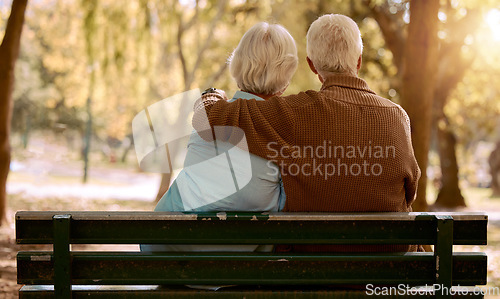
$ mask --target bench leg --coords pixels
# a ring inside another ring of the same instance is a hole
[[[452,298],[451,290],[452,284],[452,261],[453,239],[453,218],[450,216],[436,216],[437,220],[437,240],[434,253],[436,269],[436,285],[435,290],[436,294],[436,298]]]
[[[53,215],[54,235],[54,282],[55,298],[71,298],[72,294],[71,289],[71,270],[69,241],[70,235],[70,227],[71,215]]]

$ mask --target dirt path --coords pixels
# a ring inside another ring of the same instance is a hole
[[[14,214],[18,210],[150,210],[154,208],[153,200],[156,196],[160,181],[160,174],[140,173],[133,163],[129,165],[107,163],[100,157],[94,157],[90,166],[89,179],[86,184],[81,184],[83,169],[82,162],[77,159],[63,146],[47,142],[41,138],[33,140],[27,150],[14,151],[7,187],[8,199],[7,225],[0,227],[0,298],[18,298],[18,287],[16,279],[16,255],[19,250],[29,250],[25,245],[21,246],[15,244]],[[48,250],[36,246],[37,250]]]

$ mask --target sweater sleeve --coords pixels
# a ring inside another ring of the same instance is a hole
[[[417,192],[418,182],[421,175],[421,171],[419,167],[415,156],[413,147],[412,143],[411,132],[410,120],[405,110],[400,106],[399,106],[402,116],[404,120],[403,124],[406,143],[404,143],[408,145],[407,153],[408,152],[407,166],[408,170],[408,174],[406,178],[404,183],[405,191],[405,196],[408,207],[415,201]]]
[[[287,149],[294,139],[295,123],[293,122],[292,109],[286,102],[286,98],[280,97],[273,97],[265,101],[248,100],[240,99],[232,102],[228,102],[213,94],[205,94],[195,105],[195,110],[193,118],[193,126],[200,136],[205,140],[210,141],[214,139],[224,141],[228,141],[235,145],[241,140],[242,135],[240,130],[230,129],[235,127],[243,130],[248,146],[248,150],[254,154],[270,160],[278,156],[276,149],[281,148]]]

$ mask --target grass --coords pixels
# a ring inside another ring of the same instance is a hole
[[[141,200],[128,200],[106,199],[92,199],[72,198],[68,197],[62,198],[54,198],[34,199],[20,194],[15,195],[10,195],[8,199],[9,210],[12,212],[22,210],[36,210],[40,211],[55,210],[89,211],[151,211],[154,209],[154,205],[153,201],[148,202]]]

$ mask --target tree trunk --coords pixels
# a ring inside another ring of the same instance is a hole
[[[459,169],[456,156],[456,147],[457,141],[444,110],[451,92],[462,79],[466,70],[470,67],[472,60],[464,58],[461,53],[459,44],[449,44],[447,45],[441,45],[440,56],[439,54],[440,66],[437,77],[434,95],[434,103],[433,126],[436,131],[437,146],[440,159],[441,171],[441,184],[435,204],[438,207],[445,207],[449,208],[466,206],[464,198],[459,187],[459,181],[458,177]]]
[[[491,184],[491,188],[493,192],[492,196],[500,196],[500,142],[498,142],[495,149],[494,149],[490,155],[489,159],[490,171],[492,180]]]
[[[441,170],[441,186],[435,203],[436,207],[445,207],[449,208],[466,206],[464,198],[459,187],[459,181],[458,177],[459,169],[456,156],[456,145],[457,141],[444,111],[450,93],[462,79],[466,70],[470,67],[472,60],[465,60],[461,54],[459,46],[441,45],[441,49],[439,57],[440,62],[440,66],[437,77],[434,95],[434,102],[433,127],[436,131],[437,146],[440,160]]]
[[[90,74],[89,79],[89,88],[86,106],[87,114],[88,118],[84,135],[84,141],[82,151],[82,157],[84,161],[82,182],[87,183],[89,164],[89,156],[92,133],[92,109],[91,104],[94,93],[96,78],[96,67],[95,52],[98,51],[94,48],[95,34],[97,30],[96,17],[98,6],[98,0],[94,0],[92,1],[82,1],[83,9],[85,13],[84,20],[85,45],[86,47],[87,57]]]
[[[171,181],[172,173],[163,173],[161,179],[160,186],[154,202],[155,204],[158,203],[162,196],[168,191],[169,187]]]
[[[190,90],[195,79],[195,75],[200,66],[202,60],[212,41],[217,24],[219,23],[226,7],[227,0],[218,2],[216,15],[208,26],[208,33],[198,51],[193,67],[189,70],[185,57],[182,40],[184,33],[194,25],[198,19],[198,2],[196,2],[196,12],[187,23],[184,23],[181,16],[178,27],[177,36],[178,53],[183,72],[184,88],[185,91]],[[172,173],[164,173],[162,176],[160,185],[155,201],[156,204],[168,189],[172,178]],[[226,67],[225,63],[213,77],[208,79],[205,83],[209,82],[212,84],[221,76]],[[190,114],[191,109],[187,109],[179,112],[178,123],[173,126],[177,126]],[[177,144],[175,145],[170,145],[169,152],[172,158],[176,156],[179,149]]]
[[[127,137],[130,141],[130,143],[124,150],[120,159],[121,163],[125,163],[126,162],[129,151],[134,148],[133,138],[131,134],[127,135]]]
[[[91,85],[89,93],[89,97],[87,98],[86,105],[87,118],[84,138],[83,139],[83,149],[82,149],[84,165],[82,181],[86,185],[88,178],[89,162],[90,150],[92,135],[92,123],[91,100],[91,96],[93,93],[93,85],[92,83],[95,80],[91,79]],[[94,73],[92,72],[91,76],[94,76]]]
[[[437,124],[437,139],[441,169],[441,184],[437,199],[434,205],[438,207],[454,208],[459,207],[464,207],[466,206],[464,198],[459,187],[459,181],[458,174],[459,170],[456,155],[456,139],[454,134],[449,127],[446,117],[445,117]]]
[[[410,0],[410,23],[408,29],[408,36],[405,47],[405,60],[403,74],[403,82],[401,90],[401,102],[408,114],[411,120],[412,140],[416,158],[422,173],[417,191],[417,198],[413,205],[414,211],[426,211],[428,207],[426,199],[426,193],[427,179],[426,170],[428,162],[428,153],[430,144],[432,113],[432,108],[434,88],[434,76],[436,72],[437,54],[437,28],[438,20],[437,16],[440,5],[438,0]]]
[[[14,74],[15,64],[19,54],[20,48],[20,41],[24,20],[24,16],[27,4],[27,0],[14,0],[12,3],[11,13],[6,26],[5,33],[0,49],[0,225],[4,223],[6,214],[6,186],[10,165],[11,154],[10,151],[10,131],[13,105],[12,100],[12,94],[14,83]]]

